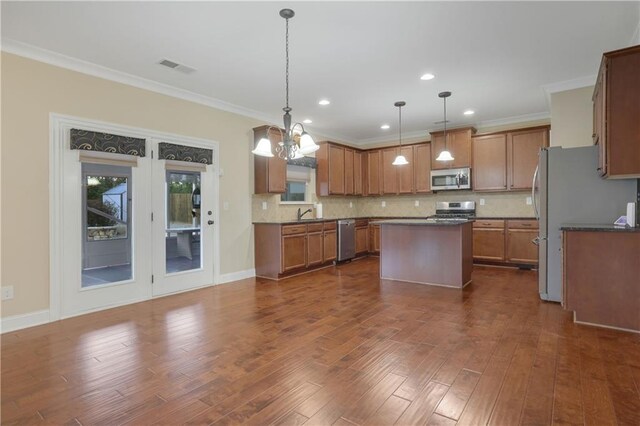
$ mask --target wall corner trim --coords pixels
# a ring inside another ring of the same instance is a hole
[[[220,275],[218,280],[216,284],[222,284],[240,280],[250,278],[256,277],[255,268],[239,271],[223,274]]]
[[[49,323],[50,321],[49,309],[31,312],[31,313],[17,315],[6,317],[0,319],[0,329],[2,334],[9,332],[44,324]]]

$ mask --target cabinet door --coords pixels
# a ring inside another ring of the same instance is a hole
[[[376,195],[380,194],[380,150],[376,150],[367,152],[367,195]]]
[[[297,235],[288,235],[282,236],[282,268],[281,272],[285,272],[296,269],[306,267],[306,243],[307,241],[306,234],[299,234]]]
[[[473,160],[472,179],[472,188],[475,190],[507,190],[507,138],[506,134],[496,134],[498,135],[479,136],[472,139]]]
[[[273,157],[263,157],[254,155],[254,193],[258,194],[265,193],[284,193],[286,190],[286,162],[276,155]],[[267,136],[267,127],[264,126],[254,129],[254,135],[255,145],[262,138]],[[278,131],[272,130],[268,136],[273,146],[280,142],[282,138]]]
[[[369,240],[369,251],[376,254],[380,253],[380,225],[370,225],[369,229],[370,233]]]
[[[432,134],[430,143],[431,147],[431,168],[434,170],[446,169],[451,167],[451,162],[445,162],[437,161],[436,159],[440,153],[445,149],[444,136],[441,134]]]
[[[501,261],[505,261],[505,233],[504,228],[473,228],[473,258],[481,260]]]
[[[360,254],[365,253],[369,251],[369,234],[368,227],[361,227],[355,229],[355,250],[356,254]]]
[[[471,146],[471,130],[464,130],[462,131],[455,131],[448,134],[448,146],[454,159],[451,163],[451,167],[454,168],[470,167],[472,155]]]
[[[344,174],[344,191],[345,195],[354,195],[354,151],[350,149],[344,149],[344,168],[343,166]]]
[[[518,229],[508,229],[507,240],[507,262],[517,263],[536,264],[538,263],[538,247],[531,242],[538,234],[538,230]]]
[[[430,180],[431,164],[431,144],[427,143],[427,144],[418,145],[414,146],[414,159],[415,191],[418,193],[426,193],[431,192]]]
[[[339,146],[329,145],[329,194],[344,195],[345,191],[345,149]]]
[[[400,194],[415,193],[414,180],[414,170],[415,166],[414,153],[414,146],[408,146],[400,148],[400,153],[405,156],[409,164],[400,166],[396,166],[398,175],[398,191]]]
[[[507,133],[508,142],[510,174],[509,173],[510,181],[509,187],[513,190],[531,190],[533,174],[538,163],[538,155],[540,148],[548,146],[548,127],[539,129],[525,130],[517,132]]]
[[[382,173],[382,194],[398,194],[398,166],[392,164],[397,154],[397,149],[395,148],[382,149],[382,167],[381,165]]]
[[[335,260],[337,257],[337,232],[335,229],[330,231],[324,231],[323,238],[323,262],[327,262]]]
[[[307,234],[307,263],[306,263],[308,267],[318,265],[323,263],[323,233],[321,232]]]
[[[353,165],[353,178],[354,186],[353,195],[363,195],[363,154],[358,151],[354,152]]]

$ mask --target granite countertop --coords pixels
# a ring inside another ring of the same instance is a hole
[[[374,216],[372,217],[360,217],[356,218],[352,217],[326,219],[328,218],[319,219],[315,218],[298,220],[274,221],[256,221],[251,223],[256,224],[277,224],[284,225],[293,224],[316,223],[330,221],[334,221],[346,219],[352,219],[356,220],[361,219],[367,219],[371,221],[401,220],[426,220],[427,218],[423,216],[421,217],[384,217]],[[511,217],[489,216],[484,217],[475,217],[474,220],[537,220],[533,217]]]
[[[473,222],[473,220],[459,220],[437,219],[392,219],[388,220],[378,220],[371,222],[372,224],[387,225],[403,225],[426,226],[455,226]]]
[[[640,227],[630,228],[632,227],[619,226],[611,224],[563,224],[560,228],[560,230],[565,231],[581,231],[604,232],[640,232]]]

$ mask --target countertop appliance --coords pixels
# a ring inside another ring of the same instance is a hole
[[[431,170],[431,188],[433,191],[446,190],[450,190],[471,189],[471,172],[470,168],[451,168],[453,169],[435,170]]]
[[[463,201],[461,202],[436,202],[436,214],[432,216],[429,216],[429,218],[452,220],[458,219],[463,220],[474,219],[476,211],[476,203],[473,201]]]
[[[539,293],[543,300],[562,302],[562,233],[559,228],[565,223],[580,224],[612,224],[619,216],[625,212],[627,203],[636,199],[636,179],[611,180],[601,178],[597,171],[598,156],[597,145],[573,148],[552,147],[540,149],[539,163],[533,178],[532,200],[536,216],[539,220],[539,236],[531,242],[539,245]]]
[[[351,259],[355,257],[355,219],[344,219],[337,222],[338,228],[338,247],[337,260],[339,262]]]

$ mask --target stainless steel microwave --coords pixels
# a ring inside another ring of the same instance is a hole
[[[454,168],[456,169],[435,170],[431,171],[431,191],[448,190],[471,189],[471,172],[470,168]]]

